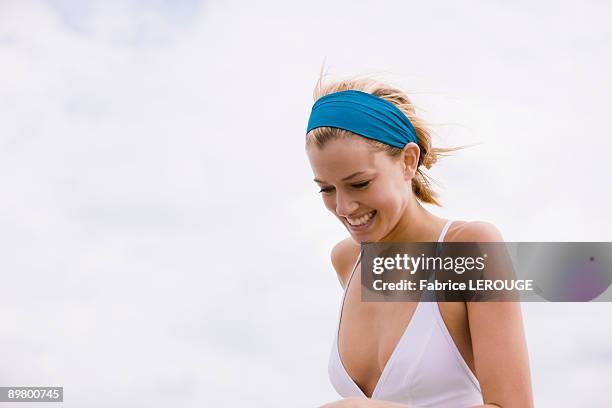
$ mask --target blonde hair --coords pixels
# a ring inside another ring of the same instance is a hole
[[[393,104],[409,118],[416,132],[418,145],[420,150],[419,161],[416,173],[412,180],[412,190],[418,200],[441,207],[438,197],[438,193],[433,190],[432,185],[435,180],[424,171],[423,167],[430,169],[440,158],[464,147],[444,148],[432,147],[432,134],[422,119],[416,115],[415,108],[406,93],[383,82],[366,77],[355,77],[351,79],[334,81],[327,83],[322,83],[325,76],[322,70],[313,93],[314,102],[324,95],[347,90],[356,90],[372,94],[385,99]],[[400,156],[402,149],[382,143],[372,139],[364,138],[344,129],[329,127],[320,127],[312,130],[306,135],[306,145],[315,145],[320,148],[332,140],[354,137],[359,137],[373,147],[375,151],[383,151],[395,158]]]

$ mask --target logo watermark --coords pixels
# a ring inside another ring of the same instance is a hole
[[[612,282],[612,243],[596,243],[590,242],[570,243],[494,242],[476,243],[449,242],[445,243],[362,243],[361,269],[362,301],[543,301],[566,302],[612,301],[612,290],[608,290]]]

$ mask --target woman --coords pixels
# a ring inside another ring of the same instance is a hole
[[[361,242],[502,242],[501,233],[490,223],[447,220],[432,214],[421,203],[440,205],[423,168],[430,168],[442,154],[456,149],[432,149],[431,136],[404,92],[372,79],[356,79],[323,84],[321,76],[315,90],[315,102],[309,120],[306,139],[307,154],[326,207],[348,230],[350,236],[333,247],[330,258],[345,291],[329,364],[329,373],[332,384],[344,399],[330,403],[324,407],[529,407],[533,406],[528,358],[519,303],[503,302],[361,302],[359,265]]]

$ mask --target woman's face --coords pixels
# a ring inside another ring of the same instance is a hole
[[[403,161],[392,158],[386,152],[375,152],[362,137],[354,137],[347,139],[338,139],[327,142],[321,150],[315,144],[307,146],[307,152],[315,178],[315,182],[319,185],[325,206],[341,221],[356,242],[374,242],[382,240],[392,231],[400,219],[412,192],[410,178],[405,177],[405,166]]]

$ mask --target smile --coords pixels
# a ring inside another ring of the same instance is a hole
[[[352,229],[358,229],[360,230],[365,228],[371,224],[376,214],[376,210],[374,210],[357,218],[345,217],[348,223]]]

